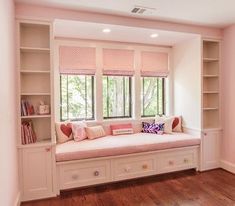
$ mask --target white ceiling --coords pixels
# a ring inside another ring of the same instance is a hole
[[[54,25],[54,33],[55,37],[65,37],[85,39],[102,40],[123,42],[127,42],[148,44],[157,45],[172,46],[182,41],[196,37],[198,35],[177,32],[173,32],[160,30],[148,29],[115,25],[104,24],[83,22],[78,21],[62,20],[55,20]],[[103,33],[102,30],[106,28],[112,29],[110,33]],[[157,38],[151,38],[150,35],[156,33],[159,35]]]
[[[235,0],[14,0],[17,2],[27,3],[36,5],[40,5],[52,7],[65,8],[78,10],[82,10],[95,12],[112,14],[128,16],[169,21],[183,23],[211,26],[221,28],[229,25],[235,23]],[[145,14],[141,15],[131,14],[130,12],[134,6],[142,6],[151,8],[155,8]]]

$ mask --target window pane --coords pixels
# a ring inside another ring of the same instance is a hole
[[[130,117],[131,115],[131,104],[130,100],[131,94],[130,87],[131,79],[130,77],[116,76],[104,76],[103,79],[103,112],[104,118],[121,117]]]
[[[164,112],[164,80],[163,78],[151,77],[142,77],[142,79],[141,84],[142,82],[141,89],[141,103],[142,101],[141,110],[141,115],[144,116],[154,116],[157,114],[163,114]]]
[[[93,117],[93,77],[91,76],[79,75],[61,75],[61,119],[63,120],[72,119],[70,120],[81,119],[92,119]]]

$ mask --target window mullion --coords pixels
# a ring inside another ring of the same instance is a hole
[[[125,102],[126,104],[125,99],[125,77],[123,77],[123,105],[124,107],[123,112],[124,112],[123,116],[125,116],[125,107],[126,105]]]
[[[68,96],[69,98],[68,89],[68,75],[67,75],[66,79],[66,83],[67,97],[67,119],[69,119],[69,100]]]

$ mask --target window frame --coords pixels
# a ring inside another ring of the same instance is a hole
[[[103,119],[107,120],[108,119],[119,119],[132,118],[132,76],[122,76],[114,75],[113,76],[124,77],[128,77],[129,83],[129,114],[127,117],[126,115],[122,116],[115,116],[109,117],[104,116],[104,111],[103,114]],[[108,81],[108,77],[112,76],[112,75],[102,75],[102,86],[103,84],[103,78],[106,77]],[[106,104],[109,105],[109,98],[107,98]],[[125,107],[126,105],[124,100],[124,102],[124,115],[125,113]],[[123,92],[123,98],[125,98],[125,92]],[[103,104],[103,112],[104,110],[104,102]],[[107,83],[107,90],[108,88],[108,82]],[[125,81],[123,81],[123,84],[125,84]],[[108,113],[108,107],[107,109],[107,115]],[[103,95],[103,90],[102,92],[102,97]],[[122,87],[125,88],[125,85]],[[108,95],[108,90],[107,93]]]
[[[90,120],[94,120],[95,118],[95,96],[94,98],[95,82],[94,83],[95,76],[93,75],[78,75],[80,74],[74,75],[69,75],[72,76],[90,76],[91,78],[91,91],[92,97],[91,95],[92,107],[92,117],[90,118],[77,118],[69,119],[71,118],[65,119],[63,119],[62,116],[62,86],[61,88],[62,84],[62,75],[66,75],[67,77],[67,90],[68,88],[68,78],[69,74],[60,74],[60,121],[62,121],[63,122],[68,120],[73,121]],[[67,93],[67,115],[69,110],[68,103],[68,91]],[[87,107],[87,102],[85,106],[86,107]],[[87,113],[87,109],[86,108],[86,113]],[[87,88],[86,89],[87,91]]]
[[[155,78],[162,78],[162,103],[163,113],[160,115],[165,115],[165,78],[163,77],[152,77]],[[141,113],[141,118],[155,117],[158,114],[149,115],[145,115],[144,112],[144,99],[143,97],[141,103],[143,106],[140,107]],[[141,76],[142,79],[140,79],[140,81],[142,80],[142,82],[141,91],[143,90],[144,92],[144,78],[150,77],[148,76]],[[143,95],[142,92],[141,95]],[[142,114],[143,111],[143,116]]]

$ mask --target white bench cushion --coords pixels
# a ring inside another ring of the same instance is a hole
[[[98,139],[90,140],[87,139],[80,142],[70,141],[56,146],[56,162],[64,161],[84,159],[91,158],[111,156],[151,151],[167,149],[183,147],[198,145],[200,144],[200,137],[195,137],[188,134],[182,133],[177,133],[160,135],[145,133],[137,133],[128,135],[113,136],[109,135]]]

